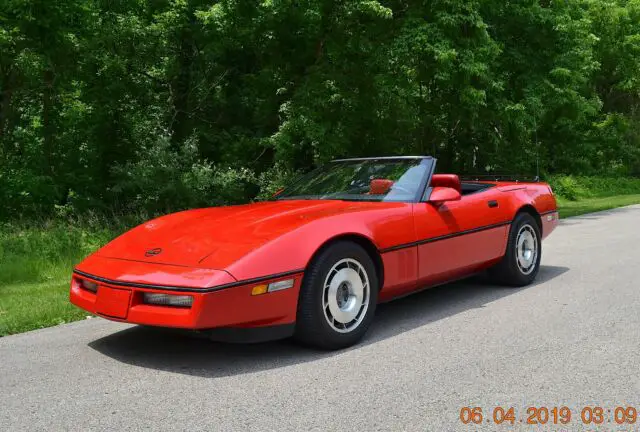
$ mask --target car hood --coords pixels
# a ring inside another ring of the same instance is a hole
[[[117,238],[97,252],[98,256],[115,259],[216,269],[224,269],[237,260],[277,237],[315,220],[347,212],[362,211],[380,206],[380,203],[315,200],[298,200],[294,201],[272,201],[236,206],[221,207],[193,210],[168,215],[152,220],[137,227]]]

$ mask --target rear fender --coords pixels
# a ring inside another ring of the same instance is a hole
[[[529,210],[534,212],[540,226],[542,237],[544,239],[556,228],[558,219],[557,214],[557,202],[548,185],[541,183],[542,184],[528,185],[524,188],[509,191],[504,193],[512,194],[512,199],[508,201],[509,209],[509,213],[511,216],[511,220],[515,219],[518,212]]]

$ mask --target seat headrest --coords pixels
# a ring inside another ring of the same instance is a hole
[[[386,179],[371,179],[370,184],[369,195],[382,195],[387,194],[390,189],[394,183],[392,180]]]
[[[458,175],[452,174],[433,174],[431,182],[431,187],[445,187],[452,188],[456,190],[461,193],[461,183]]]

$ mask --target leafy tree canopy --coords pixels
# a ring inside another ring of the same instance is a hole
[[[237,202],[268,194],[296,173],[336,157],[405,154],[431,154],[439,159],[439,171],[534,173],[538,164],[543,174],[640,175],[640,0],[426,0],[261,0],[5,0],[0,3],[0,201],[0,218],[35,217],[88,212],[163,212],[187,207]]]

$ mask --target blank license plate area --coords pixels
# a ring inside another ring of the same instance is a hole
[[[100,286],[97,294],[96,309],[97,313],[121,319],[125,319],[127,315],[131,293],[129,290],[116,289],[103,286]]]

